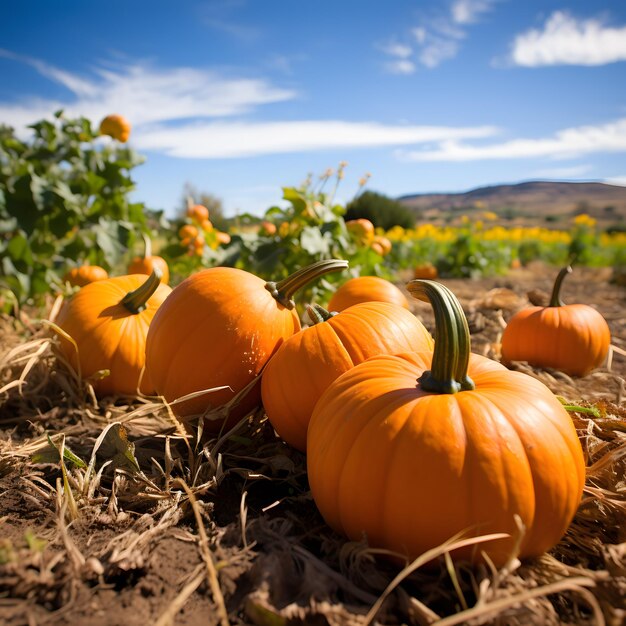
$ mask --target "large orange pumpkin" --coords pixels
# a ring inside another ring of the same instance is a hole
[[[433,344],[432,338],[420,321],[406,309],[395,304],[380,302],[369,302],[355,305],[334,316],[318,306],[308,308],[309,314],[316,323],[287,339],[270,360],[262,376],[262,401],[268,417],[278,434],[286,441],[300,450],[305,451],[307,427],[317,401],[329,385],[344,372],[372,356],[380,354],[394,354],[415,349],[432,350]]]
[[[610,331],[607,323],[600,313],[591,306],[583,304],[564,305],[560,299],[560,289],[565,276],[573,270],[568,266],[560,271],[555,281],[550,303],[547,307],[535,306],[520,310],[511,318],[503,332],[501,349],[503,362],[507,364],[513,361],[525,361],[537,367],[550,367],[571,375],[584,376],[603,362],[607,355],[610,344]]]
[[[146,368],[158,392],[170,403],[190,393],[226,386],[227,388],[213,391],[173,405],[173,409],[179,417],[204,416],[209,410],[221,407],[231,400],[255,379],[281,343],[302,328],[292,298],[296,291],[307,283],[327,272],[347,268],[347,261],[326,260],[302,269],[278,283],[266,282],[252,274],[235,268],[214,267],[193,274],[177,286],[153,320],[147,339],[146,354]],[[260,391],[257,386],[253,393],[248,395],[248,401],[230,414],[231,422],[258,402]],[[206,430],[219,430],[225,421],[221,415],[217,419],[205,421]]]
[[[104,135],[108,135],[123,143],[127,142],[129,138],[131,130],[131,126],[127,119],[121,115],[113,114],[105,117],[101,122],[99,128],[100,134]]]
[[[168,265],[164,258],[160,256],[152,255],[152,246],[150,238],[144,234],[144,253],[143,257],[134,257],[129,265],[128,270],[128,274],[144,274],[148,275],[152,273],[155,267],[159,268],[161,275],[161,282],[168,284],[170,275]]]
[[[83,265],[71,269],[64,275],[63,280],[73,286],[81,287],[93,282],[103,280],[108,278],[108,272],[100,266],[94,265]]]
[[[75,369],[86,379],[103,370],[110,370],[110,374],[92,383],[96,392],[100,396],[115,394],[136,395],[141,372],[145,362],[145,345],[148,328],[158,308],[172,290],[162,283],[157,269],[153,274],[147,277],[141,274],[116,277],[91,283],[81,288],[62,308],[56,321],[57,325],[75,340],[76,347],[64,337],[60,337],[60,348]],[[148,377],[144,375],[141,385],[141,392],[148,394],[154,393],[154,389]]]
[[[307,452],[308,474],[313,497],[326,522],[355,541],[366,537],[370,545],[400,553],[411,560],[462,532],[468,537],[507,532],[511,538],[493,540],[479,546],[497,566],[503,564],[513,551],[518,535],[516,517],[525,525],[520,557],[538,556],[558,542],[570,523],[581,499],[585,475],[583,452],[570,416],[550,390],[538,380],[518,372],[511,372],[497,362],[470,353],[469,331],[460,304],[447,288],[433,281],[413,281],[408,286],[411,293],[432,300],[436,323],[434,353],[423,352],[373,357],[346,372],[331,385],[317,403],[308,429]],[[452,553],[453,558],[481,559],[469,548]]]
[[[382,278],[374,276],[359,276],[351,279],[341,285],[332,296],[328,304],[328,310],[338,312],[359,303],[375,301],[395,303],[408,309],[409,305],[407,299],[400,289],[390,282]]]

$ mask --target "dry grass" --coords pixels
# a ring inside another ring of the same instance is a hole
[[[454,564],[448,555],[455,543],[487,539],[456,537],[402,569],[365,544],[345,541],[324,524],[309,495],[304,456],[278,440],[260,409],[221,437],[200,443],[174,419],[170,407],[154,398],[119,398],[97,401],[90,385],[59,360],[49,328],[26,319],[1,319],[0,338],[5,351],[0,360],[0,621],[9,625],[58,623],[101,624],[318,624],[623,624],[626,618],[626,409],[623,404],[623,377],[619,371],[600,370],[590,377],[580,398],[580,381],[518,365],[579,407],[571,412],[587,457],[587,478],[583,501],[565,537],[548,555],[522,564],[513,553],[503,568]],[[496,354],[503,310],[475,307],[469,319],[483,316],[476,343],[484,353]],[[437,556],[437,567],[425,570],[421,565]]]

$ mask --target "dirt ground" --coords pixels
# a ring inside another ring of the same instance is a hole
[[[626,369],[626,288],[611,283],[611,270],[578,268],[565,280],[562,295],[567,303],[583,302],[596,307],[610,324],[613,348],[605,365],[581,379],[516,363],[514,367],[538,378],[577,409],[571,412],[587,458],[587,484],[580,508],[564,539],[547,555],[521,564],[514,556],[502,570],[439,559],[430,569],[409,570],[381,558],[364,543],[346,541],[328,528],[317,511],[308,489],[305,456],[279,440],[260,410],[224,436],[200,444],[188,438],[163,405],[148,398],[96,400],[87,387],[56,362],[50,332],[32,316],[0,319],[0,623],[10,626],[78,624],[88,626],[251,624],[266,626],[304,624],[609,624],[615,626],[626,622],[626,404],[624,400]],[[513,312],[530,302],[545,303],[557,270],[536,264],[505,276],[479,280],[442,280],[459,298],[469,319],[473,351],[498,359],[501,331]],[[412,309],[432,331],[434,322],[428,304],[412,301]],[[59,459],[62,446],[70,449],[86,466]]]

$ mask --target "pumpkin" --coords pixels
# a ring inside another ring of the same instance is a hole
[[[368,302],[354,305],[337,314],[331,314],[318,305],[307,309],[309,318],[315,323],[286,340],[271,359],[263,373],[261,386],[263,406],[270,421],[277,432],[284,440],[301,451],[305,451],[307,427],[317,400],[330,384],[343,373],[371,356],[409,351],[413,347],[425,350],[432,350],[433,344],[432,338],[420,321],[408,310],[396,304],[381,302]]]
[[[308,476],[313,497],[327,524],[356,541],[366,537],[371,546],[393,551],[411,560],[460,533],[474,537],[504,532],[511,536],[482,543],[478,551],[468,547],[451,553],[453,558],[478,561],[483,550],[496,565],[502,565],[514,550],[518,539],[516,515],[525,526],[519,557],[538,556],[556,544],[565,532],[581,499],[585,476],[583,452],[570,416],[544,383],[522,373],[509,371],[498,362],[470,353],[470,338],[466,319],[456,297],[444,285],[426,280],[408,283],[410,293],[431,300],[436,324],[434,352],[412,352],[395,356],[374,356],[340,376],[319,399],[310,421],[307,438]]]
[[[363,276],[350,279],[341,285],[332,296],[328,304],[329,311],[341,311],[355,304],[372,301],[389,302],[397,304],[408,309],[409,305],[407,299],[400,289],[390,282],[382,278],[373,276]]]
[[[415,279],[425,279],[432,280],[438,278],[438,272],[436,267],[431,263],[429,262],[418,265],[414,268],[414,275],[413,273]]]
[[[370,220],[363,218],[358,218],[360,219],[349,220],[345,222],[346,227],[349,233],[360,243],[368,243],[373,240],[375,233],[375,229],[373,224]]]
[[[372,241],[370,245],[370,248],[379,255],[382,256],[385,254],[383,246],[377,241]]]
[[[124,116],[113,114],[105,117],[101,122],[99,128],[100,135],[108,135],[123,143],[127,142],[129,138],[131,130],[131,126]]]
[[[602,364],[607,355],[611,339],[608,324],[599,312],[591,306],[583,304],[564,305],[560,298],[560,292],[563,280],[573,270],[568,266],[560,271],[555,281],[550,302],[547,307],[535,306],[520,310],[510,319],[503,332],[501,345],[502,363],[509,364],[513,361],[526,361],[533,366],[553,368],[570,375],[583,376]]]
[[[187,217],[188,217],[199,224],[209,219],[209,211],[205,206],[198,204],[195,205],[190,205],[186,212]]]
[[[63,280],[73,286],[81,287],[93,282],[103,280],[108,278],[108,272],[100,266],[94,265],[83,265],[71,269],[64,275]]]
[[[152,254],[151,240],[148,236],[144,234],[144,253],[143,257],[134,257],[128,268],[128,274],[143,274],[150,275],[156,266],[160,270],[161,280],[164,284],[168,284],[170,275],[168,265],[164,258]]]
[[[76,345],[61,335],[59,348],[75,369],[85,378],[91,377],[101,370],[109,370],[110,374],[93,382],[94,389],[99,396],[115,394],[136,395],[145,359],[145,343],[149,325],[159,307],[172,290],[160,282],[159,269],[155,270],[149,277],[139,274],[115,277],[95,282],[82,287],[61,309],[56,324],[72,338]],[[155,392],[148,377],[144,375],[141,381],[141,391],[147,395]]]
[[[325,260],[302,269],[279,282],[266,282],[252,274],[236,268],[214,267],[194,273],[178,285],[156,315],[148,333],[146,349],[146,367],[158,393],[170,403],[190,393],[226,386],[228,387],[173,404],[172,408],[179,417],[191,418],[222,407],[256,379],[266,363],[283,341],[301,329],[300,322],[292,298],[297,290],[312,280],[328,272],[347,268],[347,261]],[[229,424],[259,402],[260,391],[255,384],[242,405],[231,412]],[[219,430],[224,422],[223,416],[205,420],[206,430]]]
[[[375,244],[381,251],[381,255],[385,256],[391,252],[392,248],[392,244],[390,240],[386,237],[381,235],[376,235],[372,243],[373,248]]]

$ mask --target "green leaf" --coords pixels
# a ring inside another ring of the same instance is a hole
[[[31,460],[33,463],[44,464],[57,464],[60,460],[59,450],[52,440],[49,434],[47,434],[48,446],[31,455]],[[86,468],[87,464],[75,454],[65,445],[63,451],[64,460],[79,468]]]
[[[129,469],[138,472],[140,471],[140,467],[134,453],[136,445],[128,440],[127,431],[121,423],[115,423],[107,432],[100,448],[99,453],[110,459],[115,467],[120,467]]]
[[[329,239],[325,238],[317,227],[307,226],[302,231],[300,238],[300,244],[303,250],[314,256],[329,254],[330,244]]]

